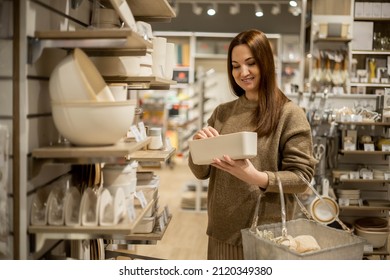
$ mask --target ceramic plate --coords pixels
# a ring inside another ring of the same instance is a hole
[[[100,195],[99,216],[99,224],[103,226],[109,226],[114,224],[114,203],[112,195],[110,193],[107,189],[103,189],[103,190]]]
[[[47,205],[51,189],[48,187],[38,190],[33,199],[31,209],[30,216],[31,224],[34,225],[46,225],[47,223],[48,209]]]
[[[75,187],[71,187],[67,192],[66,194],[64,206],[65,212],[64,218],[65,220],[65,225],[69,226],[80,225],[80,215],[81,195],[79,189]]]
[[[48,224],[51,225],[63,225],[64,223],[64,207],[66,192],[66,188],[61,186],[57,186],[52,189],[49,196],[48,201]]]
[[[82,196],[81,205],[81,221],[82,225],[87,226],[96,226],[98,225],[98,221],[99,199],[99,195],[91,188],[87,188],[84,192]]]

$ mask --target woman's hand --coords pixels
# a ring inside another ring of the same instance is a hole
[[[205,127],[197,132],[193,137],[193,140],[202,139],[204,139],[212,137],[219,136],[219,134],[217,130],[210,126],[206,127]]]
[[[238,160],[234,160],[229,157],[225,155],[222,159],[215,158],[211,165],[217,168],[227,172],[241,180],[251,185],[256,185],[264,189],[268,186],[268,176],[266,173],[258,171],[252,164],[249,159]]]

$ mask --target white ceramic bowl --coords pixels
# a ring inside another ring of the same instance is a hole
[[[132,181],[135,180],[135,184],[137,179],[136,173],[138,165],[138,162],[134,161],[134,162],[127,164],[106,164],[103,168],[102,170],[103,174],[103,182],[104,186],[125,185],[127,185],[134,182]]]
[[[251,158],[257,155],[257,133],[253,132],[237,132],[239,133],[234,133],[222,135],[210,138],[196,140],[192,140],[188,141],[191,156],[194,163],[199,165],[210,164],[214,158],[222,158],[224,154],[229,156],[233,159],[240,159]]]
[[[126,77],[131,76],[139,76],[141,69],[141,60],[139,56],[124,56],[114,57],[108,56],[106,57],[91,57],[91,60],[99,71],[101,75],[106,76],[122,76]]]
[[[373,248],[380,248],[384,246],[385,246],[386,242],[389,237],[389,231],[371,231],[360,229],[362,228],[355,227],[356,236],[357,235],[365,239],[366,239],[367,242],[373,246]]]
[[[117,143],[120,139],[126,135],[128,130],[133,123],[135,111],[136,100],[129,100],[127,101],[103,102],[86,102],[58,103],[52,102],[52,109],[53,119],[56,127],[62,136],[69,140],[72,144],[82,146],[92,146],[111,145]]]
[[[51,100],[58,102],[91,101],[114,101],[114,98],[111,93],[103,78],[94,64],[88,56],[80,49],[76,48],[72,53],[64,58],[54,69],[50,77],[49,88]]]

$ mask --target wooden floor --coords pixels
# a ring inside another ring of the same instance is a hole
[[[207,251],[207,237],[206,233],[207,217],[205,211],[199,211],[185,210],[181,209],[181,196],[187,184],[191,182],[197,182],[189,169],[185,161],[179,159],[175,159],[174,163],[171,167],[167,166],[155,170],[154,173],[160,176],[160,185],[158,190],[159,194],[159,206],[161,211],[164,206],[168,206],[169,211],[172,215],[172,218],[161,241],[158,241],[156,245],[137,245],[135,251],[136,254],[155,258],[171,260],[205,260]]]

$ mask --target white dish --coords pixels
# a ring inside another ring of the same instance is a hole
[[[48,224],[51,225],[63,225],[64,223],[65,196],[67,191],[65,187],[59,186],[55,186],[51,191],[48,200]]]
[[[128,185],[134,182],[135,181],[132,180],[137,179],[136,173],[138,165],[137,161],[132,163],[123,165],[117,164],[106,164],[102,170],[103,172],[103,180],[104,186],[127,185]]]
[[[137,26],[132,12],[126,0],[110,0],[111,3],[114,8],[126,26],[133,30],[135,32],[137,32]]]
[[[133,122],[135,114],[136,100],[128,100],[126,101],[102,102],[84,102],[58,103],[52,102],[52,109],[53,119],[56,127],[62,136],[69,140],[72,144],[82,146],[92,146],[111,145],[117,143],[121,138],[125,137],[129,129]]]
[[[99,224],[103,226],[109,226],[114,224],[114,203],[113,198],[111,194],[107,189],[103,189],[99,196],[100,196],[99,201],[100,199],[99,208],[99,213],[98,217],[99,221]]]
[[[84,226],[97,226],[98,224],[99,206],[100,201],[99,198],[100,196],[91,188],[87,188],[84,192],[82,196],[81,205],[81,224]]]
[[[66,194],[64,207],[65,211],[64,220],[65,218],[65,225],[70,226],[80,225],[80,215],[81,199],[81,195],[79,189],[75,187],[71,187],[67,192]]]
[[[193,140],[188,141],[191,155],[192,159],[195,164],[201,165],[208,164],[212,163],[213,159],[216,158],[222,159],[223,155],[227,155],[234,159],[243,159],[255,157],[257,154],[257,133],[253,132],[240,132],[236,133],[227,134],[205,139]]]
[[[122,190],[119,190],[115,193],[114,198],[114,203],[113,201],[114,207],[114,224],[116,224],[120,223],[124,220],[127,219],[127,204],[125,196]]]
[[[48,211],[48,206],[47,208],[48,199],[52,188],[46,187],[45,188],[39,189],[34,196],[32,203],[30,215],[30,221],[32,225],[46,225],[47,223]]]
[[[49,84],[49,88],[51,100],[58,102],[89,101],[114,101],[114,97],[112,96],[111,92],[99,71],[89,57],[81,49],[76,48],[71,54],[67,56],[55,67],[50,76]]]
[[[115,57],[109,56],[105,57],[91,57],[91,60],[99,71],[102,76],[115,76],[113,77],[120,76],[127,77],[136,76],[140,75],[141,71],[141,57],[137,56],[121,56]]]

